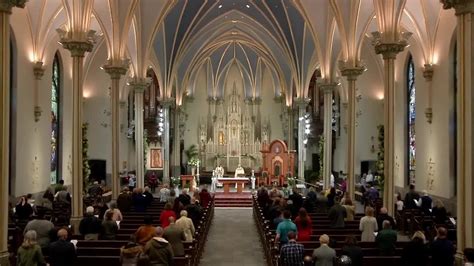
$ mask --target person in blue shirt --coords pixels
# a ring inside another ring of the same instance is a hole
[[[297,236],[297,228],[295,224],[291,220],[291,212],[287,210],[283,211],[283,216],[284,220],[279,223],[276,230],[276,236],[275,243],[279,243],[282,245],[288,243],[288,233],[291,231],[295,233]]]

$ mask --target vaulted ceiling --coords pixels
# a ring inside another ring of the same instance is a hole
[[[425,63],[435,63],[434,41],[436,37],[442,7],[437,0],[242,0],[33,0],[26,3],[32,47],[31,56],[32,61],[43,61],[45,47],[51,42],[57,40],[56,28],[69,30],[77,26],[79,30],[93,29],[101,35],[96,46],[102,43],[106,44],[109,61],[130,59],[130,77],[145,78],[147,67],[152,66],[157,74],[163,97],[176,97],[177,103],[181,104],[184,95],[195,93],[196,72],[203,68],[208,70],[208,97],[222,97],[222,81],[231,65],[237,65],[244,81],[245,96],[251,98],[260,97],[262,72],[266,68],[272,75],[275,95],[285,94],[286,103],[290,106],[294,98],[307,97],[308,85],[315,70],[319,68],[322,81],[333,82],[337,79],[337,60],[356,66],[361,60],[361,47],[369,32],[386,30],[396,24],[400,31],[411,31],[423,50]]]

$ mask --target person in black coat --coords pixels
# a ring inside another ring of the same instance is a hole
[[[154,198],[152,193],[150,193],[150,189],[147,185],[144,189],[144,193],[143,194],[145,197],[146,205],[149,206],[150,206],[153,201]]]
[[[425,238],[424,234],[420,231],[416,231],[412,237],[412,241],[407,244],[404,248],[402,252],[401,261],[402,259],[402,265],[411,266],[423,266],[428,265],[429,258],[429,254],[427,246],[425,244]]]
[[[187,214],[188,212],[188,217],[192,220],[194,225],[196,226],[198,225],[202,215],[202,208],[200,205],[199,201],[195,201],[195,203],[193,204],[189,204],[186,208]]]
[[[293,217],[296,217],[298,213],[298,212],[303,206],[303,198],[298,192],[296,188],[294,188],[291,195],[289,196],[289,200],[293,201],[292,202],[291,208],[290,210],[292,214]]]
[[[363,253],[361,247],[358,246],[356,238],[353,236],[347,236],[345,240],[344,244],[342,248],[341,255],[345,255],[349,257],[351,260],[351,266],[362,266],[363,257]]]
[[[135,188],[132,195],[132,203],[135,211],[140,212],[145,212],[147,203],[146,200],[146,199],[141,188]]]
[[[51,244],[50,243],[49,250],[49,262],[50,266],[67,266],[74,265],[76,258],[76,251],[75,246],[71,242],[67,241],[68,233],[65,229],[60,229],[57,234],[59,239]]]
[[[16,205],[15,210],[15,214],[17,218],[20,222],[26,223],[30,218],[33,213],[33,209],[32,207],[27,201],[26,197],[21,197],[20,200],[20,202]]]
[[[387,208],[383,207],[380,210],[379,216],[378,214],[377,217],[376,217],[379,230],[381,230],[384,219],[385,220],[389,221],[392,228],[393,229],[397,228],[396,227],[396,224],[393,218],[393,217],[390,216],[389,217]]]
[[[178,198],[179,202],[184,206],[182,207],[185,207],[191,203],[191,197],[188,195],[186,190],[184,189],[183,189],[181,194],[180,194]]]
[[[85,240],[98,240],[98,237],[101,231],[101,222],[98,218],[94,216],[94,207],[90,206],[86,208],[86,213],[85,217],[81,220],[79,227],[79,231],[81,235],[83,235]]]
[[[454,261],[454,257],[455,249],[453,243],[447,239],[447,229],[443,227],[439,227],[437,230],[438,233],[436,239],[432,243],[430,248],[431,250],[432,262],[432,266],[442,266],[453,265]]]
[[[417,209],[417,203],[413,200],[417,200],[418,201],[420,197],[418,193],[415,190],[415,186],[412,184],[410,184],[409,188],[409,192],[406,193],[404,201],[405,207],[407,209]]]

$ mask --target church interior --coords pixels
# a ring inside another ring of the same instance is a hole
[[[272,222],[260,200],[260,191],[273,191],[282,191],[282,197],[296,206],[293,194],[300,194],[307,203],[316,190],[318,203],[329,201],[334,187],[337,196],[352,199],[356,207],[355,221],[347,222],[342,232],[323,223],[328,217],[325,203],[308,214],[314,221],[311,241],[303,241],[306,265],[319,262],[313,253],[324,233],[342,243],[347,235],[356,235],[364,255],[363,265],[405,265],[403,251],[415,232],[425,233],[427,242],[447,238],[453,243],[453,252],[440,252],[453,259],[449,264],[437,264],[436,254],[430,255],[426,265],[470,265],[474,246],[473,95],[469,88],[474,88],[474,0],[0,0],[0,79],[1,83],[0,204],[0,265],[17,265],[22,242],[27,238],[25,224],[46,213],[55,228],[66,228],[75,245],[77,257],[74,265],[120,265],[121,248],[142,223],[144,216],[153,216],[154,225],[164,225],[158,218],[164,211],[163,193],[187,191],[194,198],[210,187],[211,199],[195,222],[196,232],[194,242],[185,243],[186,255],[174,257],[174,265],[285,265],[283,249],[274,248],[281,234],[264,226]],[[126,189],[134,192],[145,187],[151,188],[151,202],[145,212],[139,212],[137,207],[122,212],[116,239],[86,241],[78,229],[90,205],[96,213],[115,204]],[[358,222],[371,205],[378,216],[382,207],[397,223],[398,240],[393,253],[381,255],[375,246],[365,242]],[[235,242],[260,254],[241,257],[222,240],[227,234],[240,240]],[[235,227],[252,233],[242,235],[217,229],[229,223],[229,217],[246,220]],[[33,211],[22,221],[18,205],[31,204]],[[426,204],[429,197],[429,214],[418,202],[410,209],[415,193]],[[431,210],[442,207],[446,213],[444,221],[439,222]],[[68,195],[64,205],[58,203],[63,186]],[[45,203],[47,193],[53,194],[49,208]],[[343,263],[340,246],[335,246],[338,259]],[[52,265],[54,254],[43,254]],[[378,196],[372,200],[372,189]]]

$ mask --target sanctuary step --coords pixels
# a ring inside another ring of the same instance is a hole
[[[239,194],[231,193],[233,194],[226,194],[228,195],[218,192],[215,195],[215,207],[225,207],[229,208],[236,207],[252,207],[253,205],[251,194],[252,193],[246,193],[246,192]]]

